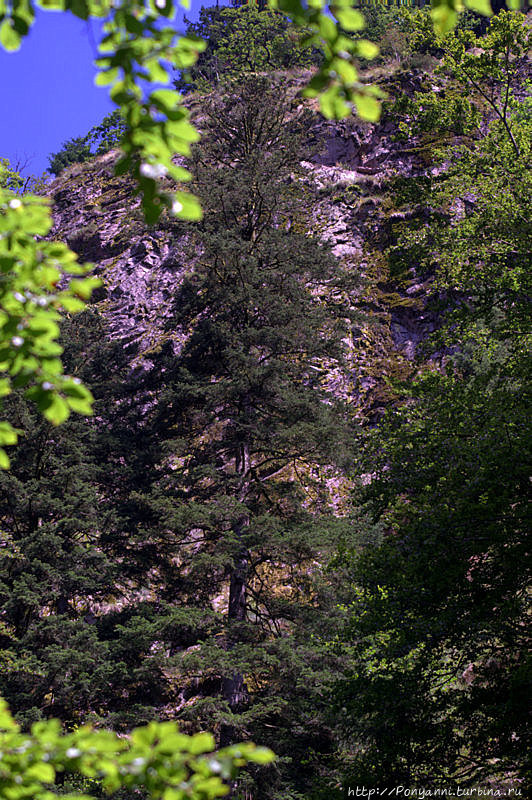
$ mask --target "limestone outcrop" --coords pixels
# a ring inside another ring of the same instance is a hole
[[[353,333],[352,370],[346,381],[366,412],[378,413],[390,397],[385,378],[406,375],[410,372],[417,346],[434,328],[436,322],[426,306],[427,282],[416,274],[416,264],[412,265],[407,279],[393,280],[382,253],[396,235],[397,225],[406,218],[404,210],[394,208],[393,191],[394,180],[424,175],[431,167],[425,149],[414,142],[399,141],[395,124],[386,113],[378,124],[364,123],[355,118],[339,121],[326,121],[314,110],[307,127],[310,157],[302,162],[303,180],[308,190],[308,227],[329,243],[337,259],[362,276],[365,285],[354,300],[364,312],[367,320]],[[112,151],[92,161],[70,167],[50,185],[49,193],[53,204],[54,225],[51,236],[66,241],[84,261],[94,263],[94,270],[104,283],[92,298],[108,320],[111,335],[132,346],[138,357],[149,356],[149,350],[159,343],[171,296],[189,265],[186,253],[186,225],[164,216],[158,226],[146,227],[131,179],[114,175],[113,166],[118,154]],[[419,88],[421,76],[403,74],[395,88],[412,92]],[[292,101],[301,108],[301,101]]]

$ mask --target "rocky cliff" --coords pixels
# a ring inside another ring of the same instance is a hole
[[[392,277],[381,250],[392,241],[407,212],[394,206],[393,189],[396,180],[424,175],[431,169],[430,152],[418,143],[397,140],[397,125],[386,112],[378,124],[364,123],[355,118],[341,121],[325,121],[309,102],[304,103],[311,117],[307,128],[310,158],[302,162],[304,181],[308,189],[309,215],[313,229],[331,246],[336,257],[364,277],[364,286],[356,300],[367,317],[356,332],[352,353],[352,373],[347,379],[352,395],[358,397],[360,408],[373,415],[391,398],[386,379],[408,375],[417,346],[434,327],[434,319],[426,307],[426,284],[416,275],[415,264],[400,280]],[[92,298],[108,321],[112,335],[132,345],[140,358],[160,342],[162,325],[174,289],[188,265],[183,245],[187,235],[184,225],[165,216],[155,227],[146,227],[129,177],[115,177],[113,167],[117,154],[113,151],[88,163],[73,165],[51,184],[49,191],[53,204],[54,226],[51,236],[66,241],[83,260],[91,262],[104,283]],[[387,87],[394,93],[416,91],[426,78],[415,72],[397,73]],[[292,106],[302,108],[296,94],[306,76],[291,78]],[[197,112],[201,104],[191,101]]]

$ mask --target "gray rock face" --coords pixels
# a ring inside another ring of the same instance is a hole
[[[143,221],[138,200],[134,195],[132,183],[126,178],[115,178],[113,168],[117,153],[112,152],[87,164],[76,165],[52,184],[50,193],[53,201],[54,224],[51,235],[67,242],[79,255],[80,259],[94,263],[95,272],[103,281],[103,286],[95,292],[94,298],[109,321],[112,336],[136,344],[141,351],[148,349],[158,340],[164,318],[168,314],[169,300],[186,269],[182,248],[177,237],[164,227],[148,228]]]
[[[50,186],[54,218],[53,237],[66,241],[84,260],[92,262],[103,283],[94,298],[109,321],[112,336],[134,346],[139,355],[148,354],[161,338],[164,320],[168,316],[170,299],[190,266],[186,254],[184,225],[167,221],[150,229],[144,223],[131,181],[126,177],[115,177],[113,171],[116,154],[112,152],[91,162],[71,167]],[[309,190],[309,213],[312,229],[330,244],[335,255],[343,265],[370,279],[375,242],[383,226],[389,223],[383,212],[384,188],[392,177],[420,175],[427,169],[405,145],[394,140],[394,126],[388,121],[373,125],[353,119],[336,122],[326,121],[316,114],[308,133],[313,152],[311,160],[302,162],[305,183]],[[387,332],[381,338],[379,359],[387,349],[410,362],[418,346],[435,324],[423,311],[424,285],[413,281],[410,287],[394,289],[407,304],[386,309],[385,305],[370,298],[368,308]],[[343,381],[336,376],[335,382],[370,390],[378,380],[368,367],[373,354],[353,357],[353,373]]]

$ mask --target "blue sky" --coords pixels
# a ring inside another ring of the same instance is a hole
[[[0,47],[0,157],[7,157],[14,165],[18,160],[30,162],[25,172],[40,174],[47,168],[49,153],[58,151],[65,140],[84,134],[115,107],[108,98],[107,89],[94,86],[95,69],[93,63],[99,30],[96,22],[88,23],[66,13],[38,10],[36,22],[17,53],[7,53]],[[215,0],[192,0],[190,11],[186,12],[187,18],[196,19],[201,6],[215,5]],[[182,13],[179,13],[177,27],[182,30]]]

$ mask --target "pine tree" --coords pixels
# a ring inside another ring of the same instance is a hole
[[[303,191],[297,181],[303,126],[279,87],[257,78],[233,84],[227,95],[211,98],[203,143],[195,152],[192,166],[206,215],[201,225],[186,230],[193,267],[176,293],[171,327],[176,339],[156,361],[156,370],[163,378],[154,425],[163,446],[159,479],[149,500],[159,521],[158,531],[141,531],[140,538],[152,537],[156,570],[164,599],[191,609],[191,626],[197,618],[203,623],[187,649],[172,660],[176,680],[184,684],[182,716],[217,724],[222,742],[248,735],[269,741],[268,728],[284,730],[284,748],[298,727],[303,750],[310,745],[300,723],[288,709],[298,693],[301,702],[303,669],[314,673],[310,683],[331,666],[310,655],[310,626],[323,624],[323,601],[331,599],[319,566],[348,523],[334,517],[326,498],[325,479],[348,463],[350,446],[346,408],[329,387],[331,371],[342,369],[354,278],[346,273],[325,246],[305,232],[308,222],[300,212]],[[195,694],[195,704],[184,702]]]
[[[129,534],[143,511],[134,503],[133,489],[140,490],[149,472],[149,438],[143,432],[146,399],[131,372],[130,355],[119,342],[108,342],[104,321],[92,313],[86,312],[63,324],[64,363],[72,374],[90,384],[95,394],[95,417],[91,420],[76,417],[57,428],[44,421],[20,395],[12,395],[6,404],[12,424],[24,432],[19,446],[13,449],[11,471],[0,473],[0,516],[2,535],[0,551],[0,632],[2,645],[0,690],[23,723],[41,717],[57,716],[70,725],[91,717],[122,726],[153,718],[154,710],[168,699],[168,689],[163,672],[165,638],[179,636],[177,623],[143,591],[147,581],[130,555]]]

